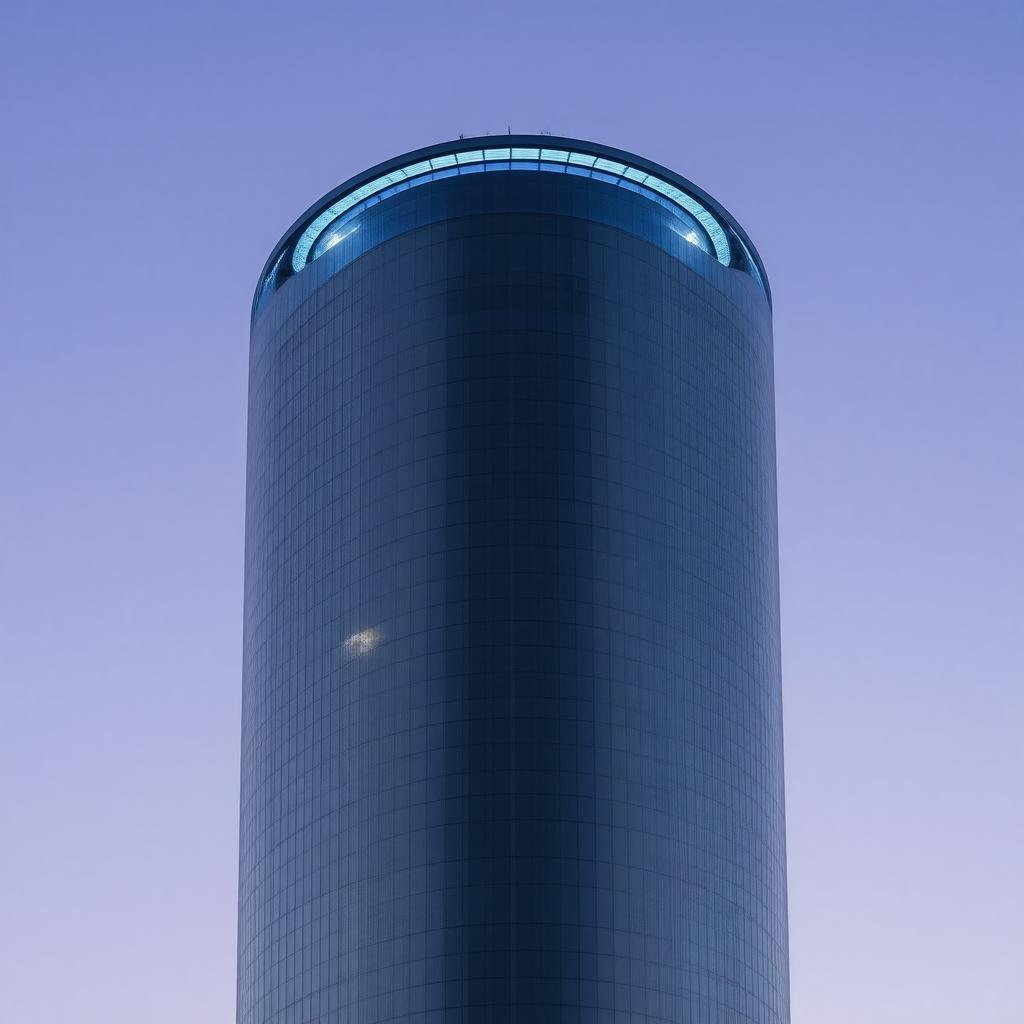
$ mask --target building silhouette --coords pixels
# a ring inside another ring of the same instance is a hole
[[[307,210],[270,255],[254,301],[249,384],[238,993],[238,1024],[635,1024],[780,1024],[789,1020],[771,307],[766,275],[752,244],[732,216],[695,185],[642,157],[590,143],[544,135],[463,139],[400,156],[354,177]]]

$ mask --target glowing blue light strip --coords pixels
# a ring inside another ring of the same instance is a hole
[[[731,254],[728,236],[715,216],[693,197],[677,187],[649,173],[612,160],[590,154],[531,147],[506,147],[453,153],[423,160],[389,172],[355,189],[324,210],[306,227],[295,246],[292,257],[292,269],[298,273],[310,260],[310,252],[316,240],[331,223],[363,201],[400,182],[445,168],[504,161],[534,161],[589,169],[600,174],[618,177],[637,184],[663,196],[695,218],[706,231],[714,247],[717,259],[724,266],[730,266]]]
[[[569,165],[531,161],[503,160],[478,163],[434,171],[401,181],[365,199],[331,222],[316,239],[307,257],[307,265],[341,242],[358,228],[352,222],[358,220],[367,207],[386,200],[402,191],[436,180],[455,175],[492,171],[524,171],[566,173],[592,177],[644,195],[652,201],[672,211],[679,222],[689,226],[684,231],[671,224],[670,228],[680,237],[711,255],[715,255],[710,239],[696,220],[662,195],[634,182],[596,170]]]

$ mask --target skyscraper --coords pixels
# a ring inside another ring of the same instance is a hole
[[[271,254],[254,300],[249,391],[238,997],[238,1024],[499,1024],[780,1024],[789,1020],[771,308],[766,276],[751,241],[721,205],[677,174],[632,154],[562,137],[510,136],[458,140],[394,158],[351,179],[303,213]]]

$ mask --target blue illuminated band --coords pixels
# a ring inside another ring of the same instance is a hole
[[[537,170],[540,164],[546,170],[563,169],[568,172],[585,174],[633,189],[661,202],[665,200],[694,219],[707,235],[717,260],[724,266],[731,266],[731,251],[728,236],[716,217],[695,198],[676,186],[642,170],[595,155],[564,150],[528,147],[506,147],[481,149],[435,156],[389,172],[348,193],[319,214],[304,230],[296,243],[292,256],[292,268],[296,273],[332,246],[330,238],[322,246],[315,243],[338,218],[352,219],[358,208],[379,200],[382,194],[425,183],[442,176],[436,172],[458,173],[460,168],[507,170]],[[708,248],[696,231],[680,233],[685,240],[704,249]],[[488,169],[487,164],[502,164]]]

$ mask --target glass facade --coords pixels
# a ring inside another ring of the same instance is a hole
[[[333,193],[297,223],[271,255],[254,308],[250,368],[243,692],[238,1024],[557,1022],[587,1024],[789,1022],[771,313],[764,276],[750,242],[717,203],[705,205],[733,241],[730,267],[723,264],[689,213],[597,176],[508,169],[430,178],[308,230],[340,197]],[[602,154],[589,143],[524,137],[508,144]],[[643,170],[648,162],[608,149],[605,159]],[[295,244],[309,232],[309,257],[294,271]],[[343,237],[316,250],[326,228]],[[427,150],[392,163],[414,166]],[[467,152],[495,140],[464,140]]]

